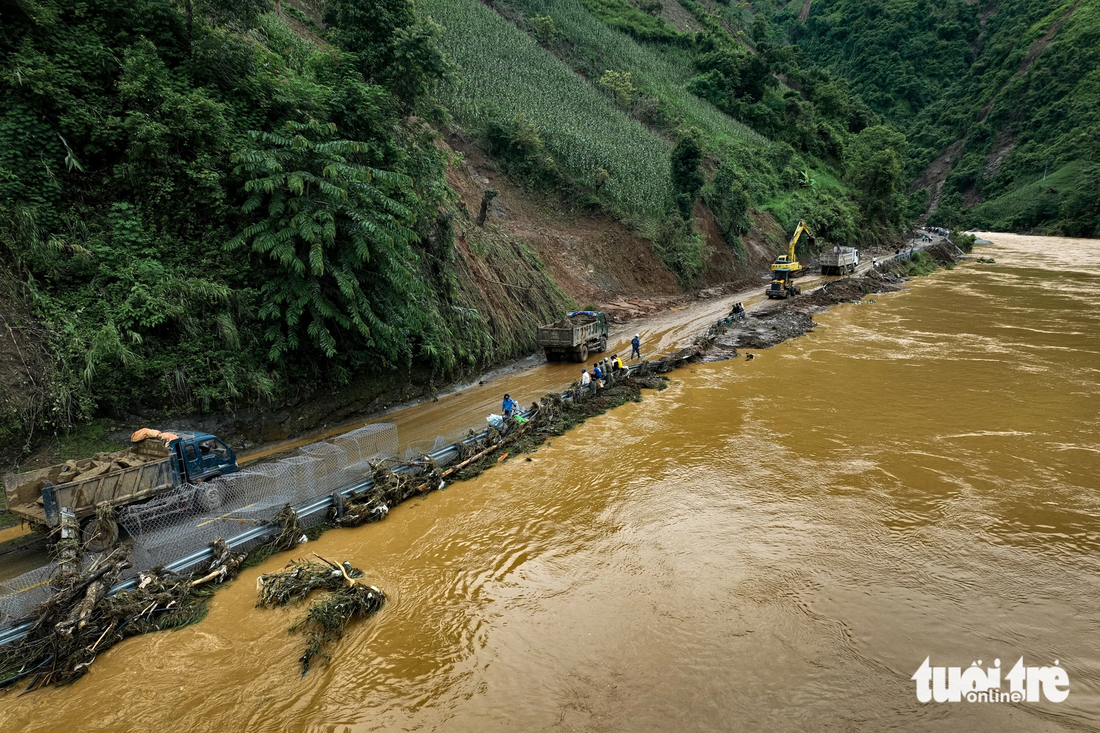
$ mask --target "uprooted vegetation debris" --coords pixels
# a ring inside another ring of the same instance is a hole
[[[325,523],[305,531],[295,509],[286,505],[269,523],[278,527],[277,534],[247,554],[233,551],[222,538],[212,543],[214,557],[192,575],[178,575],[159,567],[139,574],[136,587],[109,596],[109,590],[130,566],[125,547],[98,559],[81,572],[84,549],[76,540],[60,540],[55,546],[56,559],[64,570],[50,581],[59,591],[34,611],[32,628],[22,641],[0,648],[0,689],[31,677],[27,690],[72,682],[84,675],[97,656],[127,637],[184,626],[204,618],[212,585],[232,579],[242,567],[258,564],[276,552],[292,549],[330,527],[352,527],[383,519],[394,506],[420,494],[443,489],[448,481],[471,479],[510,456],[533,451],[549,437],[557,436],[588,419],[628,402],[641,400],[641,388],[664,389],[667,379],[658,373],[670,370],[669,362],[655,362],[633,372],[610,375],[603,389],[593,392],[574,384],[570,400],[550,393],[534,404],[528,416],[506,418],[504,426],[459,444],[459,461],[444,471],[428,455],[406,463],[402,472],[381,463],[372,466],[373,486],[341,499]],[[291,627],[291,632],[305,635],[308,643],[300,661],[304,675],[316,658],[328,658],[328,649],[340,639],[348,622],[374,614],[386,603],[383,590],[359,582],[362,572],[318,558],[319,562],[292,562],[284,572],[261,577],[260,606],[279,606],[306,599],[315,589],[329,591],[311,604],[308,613]]]
[[[125,547],[94,560],[84,572],[61,572],[53,581],[59,591],[36,610],[34,624],[21,642],[0,648],[0,689],[30,677],[28,691],[49,685],[72,682],[84,675],[97,656],[128,637],[191,624],[204,616],[210,585],[234,578],[246,555],[233,551],[221,538],[213,543],[214,557],[191,576],[182,576],[157,568],[139,574],[136,587],[111,596],[107,593],[130,565]]]
[[[353,620],[370,616],[382,608],[386,599],[385,595],[378,587],[361,583],[364,573],[346,562],[338,564],[314,554],[318,561],[304,560],[291,561],[284,571],[262,576],[258,579],[260,599],[256,604],[261,607],[284,606],[305,600],[313,591],[324,590],[328,592],[312,602],[306,615],[290,628],[290,633],[300,633],[307,637],[307,646],[299,660],[302,675],[308,673],[314,657],[328,658],[327,648],[341,640],[345,628]]]

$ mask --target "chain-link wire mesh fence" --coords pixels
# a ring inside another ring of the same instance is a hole
[[[327,441],[301,447],[298,455],[255,466],[199,484],[181,486],[144,503],[123,508],[118,515],[119,523],[133,542],[132,569],[125,574],[129,578],[141,570],[171,564],[181,574],[196,569],[203,560],[196,560],[191,568],[180,565],[181,560],[200,552],[218,537],[235,537],[251,527],[271,522],[277,511],[287,504],[303,507],[337,491],[370,480],[373,465],[382,464],[391,469],[399,465],[397,428],[391,424],[372,424]],[[28,615],[56,591],[49,583],[57,568],[56,562],[0,584],[0,628]],[[412,448],[414,460],[449,444],[442,436]],[[321,523],[326,517],[324,511],[299,518],[305,530]],[[262,536],[235,549],[247,551],[265,540]],[[84,564],[94,561],[95,555],[87,555]]]
[[[433,440],[418,441],[408,443],[404,455],[405,461],[409,462],[419,460],[430,453],[446,446],[443,436],[438,436]]]
[[[308,501],[329,494],[339,488],[343,477],[343,472],[349,464],[347,450],[331,443],[322,442],[308,445],[300,449],[302,454],[317,459],[315,466],[312,486],[307,487],[304,499]]]
[[[59,567],[55,562],[0,583],[0,627],[30,615],[37,606],[50,598],[57,591],[49,582]]]
[[[384,459],[397,449],[397,428],[390,424],[375,424],[341,435],[331,443],[319,442],[300,448],[299,455],[256,466],[200,484],[182,486],[150,502],[126,508],[119,515],[119,522],[134,541],[133,561],[136,568],[144,569],[177,561],[202,549],[216,538],[233,536],[248,528],[271,521],[276,512],[287,504],[298,506],[310,503],[335,491],[362,481],[372,458]],[[302,520],[306,528],[323,521],[323,515]]]

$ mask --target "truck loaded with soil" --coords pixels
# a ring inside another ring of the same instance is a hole
[[[193,500],[204,508],[215,509],[220,505],[220,497],[210,491],[209,479],[236,472],[238,468],[235,452],[216,436],[198,433],[173,433],[144,429],[133,433],[131,447],[117,452],[100,452],[90,458],[74,460],[28,472],[4,476],[5,498],[10,512],[38,532],[51,535],[59,526],[63,509],[71,509],[80,525],[82,542],[90,550],[98,552],[111,548],[119,536],[115,516],[119,508],[140,504],[184,485],[193,486]]]
[[[569,360],[579,363],[586,362],[589,355],[606,351],[608,343],[608,322],[604,313],[591,311],[573,311],[557,322],[539,327],[537,334],[538,346],[544,350],[547,361],[560,361]]]

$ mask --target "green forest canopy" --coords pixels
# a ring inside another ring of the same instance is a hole
[[[805,22],[796,17],[801,4],[678,1],[701,30],[685,32],[662,20],[660,4],[607,0],[407,0],[331,0],[312,16],[290,2],[207,0],[62,3],[58,0],[0,0],[0,238],[7,274],[52,333],[51,405],[32,419],[47,425],[139,404],[179,411],[270,400],[297,383],[342,384],[360,376],[421,366],[437,375],[485,365],[525,348],[523,340],[498,341],[501,326],[470,307],[448,219],[456,214],[437,131],[452,120],[467,127],[513,179],[583,210],[603,210],[639,229],[686,286],[704,270],[704,247],[691,213],[700,202],[713,212],[730,247],[740,254],[751,208],[772,212],[788,230],[803,218],[828,240],[868,244],[898,235],[929,198],[924,190],[907,197],[906,184],[956,141],[962,141],[933,220],[953,226],[971,224],[1098,234],[1100,1],[1002,0],[994,11],[960,0],[817,0]],[[560,297],[542,273],[544,295],[533,313],[557,307]],[[526,254],[516,254],[533,273],[542,267]]]

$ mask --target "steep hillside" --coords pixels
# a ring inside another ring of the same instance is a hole
[[[475,226],[454,205],[444,177],[450,163],[428,121],[446,115],[429,93],[450,67],[435,48],[435,27],[418,21],[409,3],[391,3],[388,30],[374,17],[366,33],[361,3],[334,2],[321,9],[284,4],[282,16],[259,3],[197,3],[192,16],[162,0],[128,2],[0,4],[0,79],[0,246],[4,251],[4,319],[15,329],[0,362],[4,411],[0,445],[7,454],[24,446],[26,436],[55,430],[102,412],[168,415],[282,401],[397,372],[432,383],[531,351],[536,325],[556,316],[568,301],[528,245],[504,232]],[[16,347],[43,363],[29,369],[7,352]]]
[[[826,239],[865,244],[887,241],[904,226],[900,160],[906,141],[832,75],[809,67],[746,9],[700,2],[631,3],[626,0],[219,0],[62,3],[58,0],[14,0],[0,3],[0,244],[4,260],[0,305],[10,345],[0,348],[0,448],[17,453],[35,436],[105,413],[161,418],[220,410],[235,414],[279,411],[321,394],[333,412],[368,409],[532,351],[536,327],[568,306],[631,296],[673,296],[695,288],[759,275],[776,244],[803,218]]]
[[[912,209],[936,224],[1014,230],[1034,229],[1078,236],[1100,234],[1100,210],[1095,193],[1100,175],[1100,4],[1097,0],[999,0],[988,2],[961,0],[875,0],[815,0],[805,18],[798,18],[793,3],[780,10],[777,3],[753,3],[762,11],[769,11],[812,61],[840,72],[872,107],[903,128],[908,134],[907,170],[913,196]]]
[[[803,218],[828,239],[871,244],[901,226],[901,208],[890,163],[854,159],[847,153],[871,146],[852,143],[877,121],[869,109],[825,72],[804,70],[792,50],[769,40],[770,28],[755,25],[747,37],[731,10],[683,0],[678,14],[658,2],[659,16],[622,0],[460,0],[422,0],[419,11],[443,24],[443,49],[457,62],[459,83],[440,92],[455,117],[510,174],[531,187],[551,190],[580,208],[599,207],[639,228],[685,284],[696,281],[705,271],[699,237],[708,227],[691,224],[695,203],[702,201],[737,258],[744,256],[742,237],[751,225],[748,208],[773,212],[789,232]],[[856,181],[877,165],[878,189],[861,188]],[[864,142],[899,144],[897,138],[874,132]],[[675,20],[685,11],[695,21],[689,25]],[[675,161],[686,154],[686,170]]]

